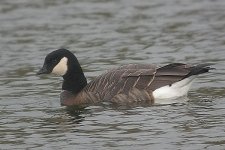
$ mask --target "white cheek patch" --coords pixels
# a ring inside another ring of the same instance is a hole
[[[57,65],[53,68],[52,73],[58,75],[62,76],[65,75],[68,69],[67,62],[68,62],[68,58],[64,57],[63,57]]]

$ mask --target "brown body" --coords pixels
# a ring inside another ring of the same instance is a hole
[[[99,76],[95,79],[89,83],[87,85],[82,91],[75,95],[67,91],[63,91],[61,94],[61,103],[66,106],[71,105],[91,104],[96,103],[103,101],[108,101],[114,103],[134,103],[141,102],[154,103],[154,98],[151,93],[158,88],[168,85],[172,85],[172,84],[181,80],[190,73],[193,67],[183,64],[173,64],[162,67],[158,67],[154,65],[145,65],[131,64],[129,65],[125,65],[118,68],[113,69]]]

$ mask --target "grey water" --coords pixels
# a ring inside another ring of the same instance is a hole
[[[176,149],[185,150],[198,150],[202,149],[215,150],[225,150],[225,144],[225,52],[225,0],[112,0],[0,0],[0,149],[55,149],[104,150],[109,149],[134,150],[163,149],[172,150]],[[42,65],[44,58],[48,52],[62,47],[70,49],[79,59],[88,81],[110,68],[129,63],[150,63],[162,65],[175,62],[182,62],[190,64],[205,63],[213,63],[216,69],[207,74],[201,75],[192,86],[187,98],[181,98],[179,103],[167,105],[140,106],[130,107],[91,106],[79,111],[69,109],[60,105],[59,98],[62,78],[54,76],[36,76],[35,74]]]

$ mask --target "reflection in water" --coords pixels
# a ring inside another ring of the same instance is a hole
[[[71,107],[66,107],[66,109],[65,109],[68,115],[69,115],[73,118],[70,119],[72,119],[72,123],[77,124],[78,124],[84,120],[85,118],[86,117],[82,116],[82,114],[88,111],[88,110],[83,107],[75,106],[69,106]]]
[[[128,149],[224,149],[225,104],[224,97],[224,80],[225,76],[224,65],[224,52],[225,44],[224,35],[225,1],[219,0],[215,1],[205,0],[192,1],[188,0],[179,1],[175,0],[143,0],[139,1],[131,0],[106,0],[83,1],[61,0],[47,0],[31,1],[27,0],[7,1],[1,0],[0,5],[0,48],[0,111],[1,118],[0,123],[0,149]],[[194,64],[201,63],[216,63],[215,68],[210,74],[200,76],[194,85],[187,99],[183,98],[177,99],[178,103],[167,105],[159,105],[133,104],[125,106],[105,104],[83,108],[67,108],[60,106],[59,94],[61,88],[62,78],[46,76],[38,77],[34,75],[42,64],[42,59],[51,51],[62,47],[67,48],[75,52],[89,81],[106,70],[119,65],[131,63],[143,63],[163,64],[177,62],[182,62]]]

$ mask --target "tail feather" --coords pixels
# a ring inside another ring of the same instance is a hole
[[[216,69],[214,68],[209,67],[214,64],[210,63],[207,63],[205,64],[198,64],[200,65],[193,66],[190,68],[190,72],[185,76],[184,75],[183,79],[186,78],[191,77],[189,76],[197,75],[209,72],[209,70]]]

